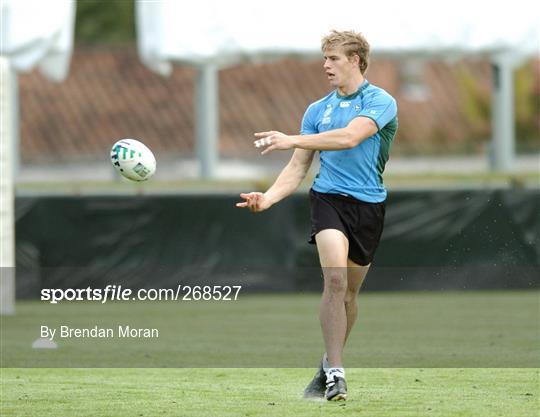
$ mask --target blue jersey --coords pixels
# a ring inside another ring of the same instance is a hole
[[[355,118],[361,116],[370,118],[375,122],[379,131],[351,149],[326,151],[320,151],[320,170],[315,180],[312,188],[316,191],[324,193],[345,194],[362,201],[375,203],[385,201],[387,193],[383,184],[382,175],[397,128],[397,107],[395,99],[384,90],[370,84],[366,79],[356,92],[348,96],[342,96],[336,91],[310,105],[306,111],[302,121],[301,134],[314,134],[345,127]]]

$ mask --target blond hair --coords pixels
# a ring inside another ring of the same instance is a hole
[[[350,58],[355,55],[359,55],[359,69],[363,75],[367,69],[369,60],[370,45],[361,33],[359,33],[352,31],[342,31],[332,30],[329,34],[322,38],[321,43],[321,50],[324,52],[330,49],[341,47],[348,58]]]

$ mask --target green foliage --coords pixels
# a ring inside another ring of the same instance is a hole
[[[540,96],[540,85],[535,85],[535,79],[534,64],[529,62],[519,68],[515,72],[515,106],[516,128],[516,136],[523,146],[529,149],[536,147],[538,151],[540,140],[540,123],[538,114],[539,110]]]
[[[539,152],[540,148],[540,123],[538,117],[540,98],[540,89],[537,81],[535,86],[535,77],[534,62],[529,61],[514,71],[514,96],[516,132],[516,138],[518,150]],[[489,137],[491,130],[491,92],[478,83],[478,78],[463,68],[459,68],[456,77],[460,91],[462,103],[462,111],[465,119],[471,128],[471,137]]]
[[[490,125],[491,113],[490,93],[478,83],[478,77],[469,71],[465,67],[461,67],[457,70],[456,79],[461,97],[461,110],[464,117],[470,128],[471,141],[475,138],[489,138],[491,129]]]
[[[75,38],[76,42],[84,44],[107,44],[130,43],[135,42],[135,29],[134,0],[77,0],[76,11],[76,17]]]

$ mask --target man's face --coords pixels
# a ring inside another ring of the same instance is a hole
[[[350,58],[347,57],[341,48],[336,48],[332,49],[328,49],[324,51],[324,69],[330,83],[334,87],[344,86],[354,73],[354,71],[358,71],[358,56],[356,55]]]

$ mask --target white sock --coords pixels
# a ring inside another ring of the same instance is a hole
[[[344,368],[329,368],[329,369],[326,373],[327,379],[327,383],[331,383],[334,381],[334,377],[337,376],[338,377],[345,378],[345,372]]]
[[[324,353],[323,357],[322,362],[323,369],[326,374],[330,368],[330,366],[328,360],[327,353]]]

